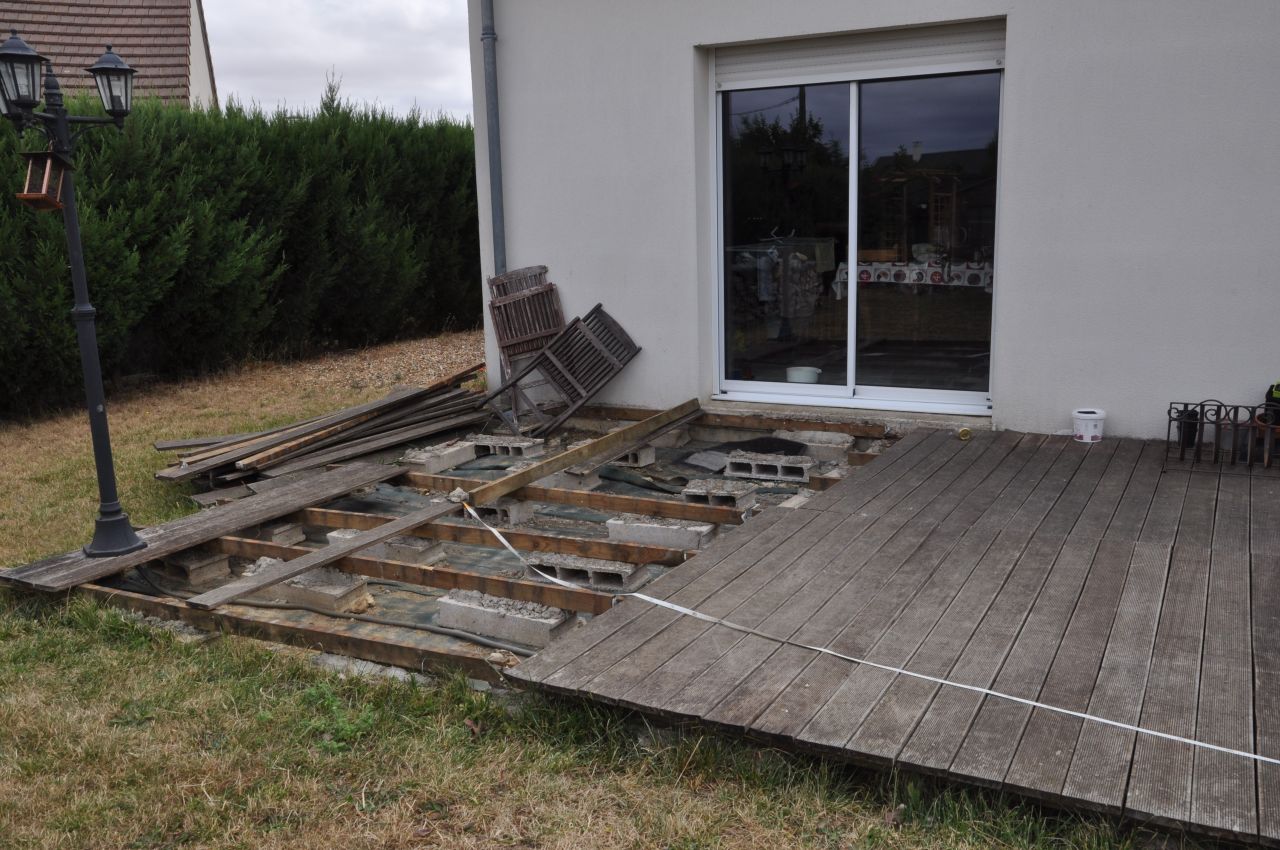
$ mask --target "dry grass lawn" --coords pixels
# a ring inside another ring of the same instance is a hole
[[[0,848],[640,848],[693,850],[697,848],[1098,848],[1146,846],[1152,837],[1123,831],[1107,820],[1049,812],[997,795],[884,773],[868,773],[703,734],[656,730],[624,713],[532,696],[501,697],[473,692],[461,678],[412,683],[342,678],[318,669],[302,651],[274,652],[255,642],[232,638],[194,644],[84,600],[27,596],[0,590]],[[136,523],[155,523],[192,510],[181,490],[151,479],[164,460],[150,449],[152,440],[259,428],[375,397],[393,383],[431,380],[479,359],[480,336],[470,332],[288,366],[261,364],[211,379],[139,391],[114,401],[111,412],[123,498]],[[15,564],[77,545],[87,539],[96,504],[84,417],[70,413],[43,421],[0,427],[0,489],[11,497],[0,516],[0,564]]]

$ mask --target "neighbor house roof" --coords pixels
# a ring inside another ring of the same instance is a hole
[[[0,25],[5,33],[14,28],[27,43],[52,61],[63,90],[91,90],[92,78],[82,70],[93,64],[109,44],[138,72],[135,78],[135,97],[155,96],[171,102],[216,104],[216,93],[201,0],[0,0]]]

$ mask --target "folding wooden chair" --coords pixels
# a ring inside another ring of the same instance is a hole
[[[538,422],[531,432],[534,436],[545,436],[571,416],[626,366],[641,350],[613,318],[598,304],[582,318],[575,318],[534,357],[485,398],[483,402],[497,411],[514,433],[522,430],[515,407],[509,412],[494,406],[493,401],[508,391],[516,388],[520,381],[536,370],[546,379],[546,385],[563,399],[565,406],[553,418],[535,408]]]
[[[490,297],[489,306],[499,350],[503,381],[520,367],[521,361],[535,354],[564,329],[564,320],[555,284],[547,281],[547,267],[539,265],[514,270],[489,278]],[[547,382],[526,380],[523,385],[510,386],[512,409],[517,419],[522,406],[537,416],[540,412],[525,392]]]

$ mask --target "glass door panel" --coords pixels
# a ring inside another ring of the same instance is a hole
[[[865,386],[987,392],[989,379],[1000,74],[993,72],[860,83],[857,106],[859,145],[857,184],[856,385]]]
[[[725,92],[722,97],[723,231],[723,357],[725,381],[796,385],[793,390],[829,394],[836,388],[851,391],[848,356],[849,346],[848,254],[850,163],[850,83],[836,83]]]

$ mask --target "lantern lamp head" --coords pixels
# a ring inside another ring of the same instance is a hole
[[[31,113],[41,100],[41,69],[44,58],[20,38],[16,30],[11,30],[11,36],[0,45],[0,82],[6,115],[12,116],[21,113]]]
[[[136,72],[108,45],[106,52],[87,71],[94,76],[105,111],[120,123],[131,111],[133,87],[133,76]]]

